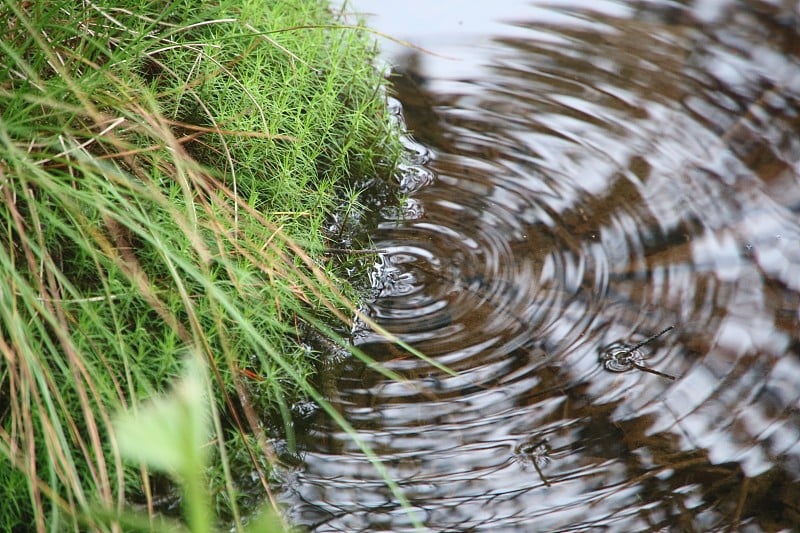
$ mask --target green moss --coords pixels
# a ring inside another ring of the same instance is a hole
[[[0,53],[8,59],[0,63],[0,254],[0,398],[7,399],[0,408],[0,514],[6,523],[88,525],[98,507],[112,514],[148,491],[149,473],[123,463],[116,450],[109,414],[160,392],[179,371],[179,359],[189,350],[203,353],[212,364],[220,416],[215,427],[223,443],[212,479],[220,479],[217,499],[236,518],[236,486],[225,457],[251,456],[237,448],[250,440],[247,419],[288,412],[288,406],[307,391],[316,356],[301,345],[303,316],[346,319],[352,290],[333,274],[322,253],[328,244],[322,227],[337,210],[357,209],[355,182],[390,169],[399,149],[385,116],[380,74],[371,65],[375,47],[363,32],[342,25],[323,1],[300,0],[191,2],[101,0],[93,3],[8,1],[0,4]]]

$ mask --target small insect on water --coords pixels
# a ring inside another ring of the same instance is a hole
[[[518,458],[525,464],[532,465],[535,469],[541,480],[546,486],[550,487],[551,483],[543,473],[542,468],[550,462],[550,454],[551,448],[546,438],[538,440],[530,440],[518,446],[515,451]]]
[[[634,369],[653,374],[672,380],[676,380],[675,376],[664,373],[643,365],[644,357],[640,348],[655,340],[673,329],[676,326],[672,325],[633,346],[625,343],[615,343],[603,349],[600,355],[600,359],[605,369],[614,372],[624,372]]]

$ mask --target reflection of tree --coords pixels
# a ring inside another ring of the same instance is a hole
[[[577,482],[592,486],[581,498],[581,515],[584,526],[605,523],[615,515],[635,513],[635,520],[619,520],[620,527],[656,530],[675,528],[685,531],[702,531],[726,527],[735,529],[739,523],[756,520],[763,530],[774,530],[797,524],[800,517],[800,489],[789,472],[778,467],[754,477],[747,478],[737,462],[714,463],[705,449],[686,449],[678,435],[670,431],[649,433],[656,420],[649,414],[616,421],[614,414],[626,399],[600,403],[592,396],[589,383],[571,383],[575,379],[560,366],[542,366],[535,373],[541,379],[527,394],[516,399],[539,414],[531,429],[549,427],[547,439],[552,448],[552,460],[543,471],[549,492],[556,494],[566,485]],[[438,427],[437,434],[452,433],[453,443],[470,444],[468,433],[458,430],[454,415],[437,415],[435,407],[429,409],[430,417],[411,420],[387,416],[390,411],[419,402],[424,410],[443,401],[458,402],[488,388],[502,389],[502,383],[467,383],[461,388],[447,388],[445,377],[420,367],[418,376],[408,375],[419,388],[417,397],[397,397],[381,394],[382,387],[390,382],[374,370],[349,360],[342,370],[345,375],[339,386],[337,403],[359,431],[373,431],[382,436],[379,451],[386,459],[392,471],[402,479],[404,487],[413,493],[414,473],[424,477],[427,452],[410,453],[399,442]],[[472,481],[463,480],[463,490],[448,492],[449,510],[429,527],[446,529],[476,519],[462,510],[475,501],[502,499],[502,493],[493,494],[494,487],[477,472]],[[406,354],[389,344],[372,346],[369,351],[393,358],[403,358]],[[333,438],[330,451],[347,456],[351,447]],[[633,489],[635,498],[624,503],[631,508],[621,509],[618,495]],[[519,512],[520,525],[526,523],[526,516],[535,510],[523,508]],[[537,498],[531,499],[516,497],[524,507]],[[353,485],[352,502],[357,501],[358,485]],[[423,499],[416,502],[422,506],[434,504]],[[510,407],[502,404],[496,407],[500,413]],[[462,457],[459,462],[469,464],[469,457]],[[453,485],[442,480],[442,487]],[[531,489],[539,484],[532,480]],[[526,357],[520,350],[520,361]]]
[[[538,373],[544,378],[527,399],[539,404],[546,403],[542,395],[563,394],[568,398],[562,411],[555,413],[562,420],[582,420],[581,426],[576,438],[552,465],[548,471],[556,491],[559,481],[580,470],[581,463],[590,460],[598,467],[586,477],[602,479],[602,487],[596,487],[585,503],[593,509],[591,516],[599,521],[620,510],[601,505],[610,492],[602,489],[613,487],[612,494],[634,487],[637,501],[630,503],[639,509],[638,528],[645,524],[653,531],[676,526],[682,531],[714,529],[721,527],[735,528],[748,518],[755,518],[764,530],[775,530],[800,524],[800,488],[792,472],[777,464],[774,468],[754,477],[745,476],[738,462],[714,463],[704,449],[685,449],[678,435],[670,431],[650,433],[656,421],[649,414],[616,421],[613,414],[624,400],[598,404],[587,391],[588,385],[583,383],[564,388],[565,377],[562,370],[550,367]],[[608,466],[609,462],[624,464],[626,474],[620,477]]]
[[[399,365],[409,356],[396,346],[375,341],[364,348],[381,360],[396,363],[417,390],[395,395],[384,377],[364,365],[348,361],[335,390],[337,406],[363,431],[372,433],[400,475],[411,493],[437,447],[490,447],[493,427],[508,425],[533,444],[547,438],[553,460],[517,493],[480,476],[486,466],[463,450],[451,460],[475,477],[437,486],[436,470],[415,503],[443,519],[430,527],[475,524],[470,505],[498,506],[515,501],[520,525],[533,515],[546,522],[547,505],[559,505],[562,515],[587,527],[610,523],[636,530],[736,530],[747,525],[767,531],[800,526],[800,376],[797,371],[800,295],[788,271],[797,272],[799,255],[788,255],[789,269],[769,272],[754,256],[737,263],[740,279],[724,280],[713,265],[698,265],[695,255],[707,240],[742,239],[749,234],[754,209],[788,221],[792,239],[797,232],[800,97],[754,58],[757,52],[778,62],[787,79],[798,75],[798,27],[762,10],[722,9],[712,28],[697,22],[688,8],[650,6],[625,21],[585,10],[579,14],[591,27],[529,23],[529,27],[554,39],[501,39],[485,79],[471,81],[462,94],[442,94],[432,91],[418,55],[407,57],[395,84],[413,134],[440,152],[434,170],[450,179],[420,193],[422,201],[442,198],[475,207],[460,214],[476,225],[511,191],[524,198],[515,216],[527,238],[504,236],[513,259],[535,262],[557,254],[583,259],[586,269],[580,290],[596,320],[566,330],[594,331],[617,325],[647,336],[681,319],[670,345],[671,364],[698,389],[665,386],[657,375],[614,381],[600,371],[589,375],[568,357],[575,341],[535,327],[520,333],[526,317],[516,318],[512,334],[527,336],[520,343],[481,327],[499,314],[516,312],[496,287],[515,280],[485,279],[463,284],[476,293],[457,304],[481,306],[464,313],[458,325],[482,340],[496,334],[500,346],[516,346],[506,352],[488,349],[457,360],[460,382],[424,365]],[[636,240],[629,258],[609,266],[608,281],[598,280],[587,250],[594,236],[616,232]],[[419,277],[432,292],[441,284],[454,292],[459,280],[420,269]],[[447,356],[462,347],[437,337],[422,348],[431,355]],[[438,435],[430,450],[411,450],[398,443],[419,438],[419,431]],[[740,66],[738,84],[714,75],[721,60]],[[486,427],[468,411],[488,390],[494,403],[474,408],[494,424]],[[769,340],[750,339],[756,319],[770,329]],[[684,293],[667,291],[671,275],[692,284]],[[349,445],[333,437],[323,447],[336,455]],[[769,468],[748,470],[746,458],[757,454]],[[542,287],[508,288],[534,298],[542,296]],[[418,420],[399,417],[416,404],[422,414]],[[750,347],[739,347],[725,335],[738,332]],[[632,236],[617,228],[626,220],[636,227]],[[609,286],[602,295],[586,295],[604,283]],[[706,208],[681,211],[688,200]],[[709,434],[732,449],[719,451]],[[683,402],[686,395],[702,398],[698,405]],[[638,387],[627,393],[618,389],[634,382]],[[446,261],[454,251],[438,250]],[[561,320],[580,322],[565,312]],[[676,220],[663,220],[670,208]],[[588,190],[591,180],[605,185]],[[576,496],[575,482],[586,488]]]
[[[737,21],[732,11],[727,21],[708,33],[704,50],[681,54],[681,28],[646,26],[609,19],[604,21],[615,28],[608,37],[559,29],[575,46],[566,51],[518,40],[503,43],[519,53],[513,56],[517,69],[495,70],[510,81],[502,84],[505,93],[524,93],[529,81],[544,85],[543,76],[569,80],[567,73],[581,72],[581,83],[564,83],[547,89],[548,94],[586,99],[592,93],[605,114],[577,116],[589,132],[601,117],[608,122],[611,136],[619,123],[630,127],[628,133],[649,135],[648,148],[665,144],[664,133],[642,124],[641,115],[648,102],[660,102],[687,114],[692,120],[685,123],[692,128],[709,128],[719,136],[719,151],[728,147],[752,173],[752,177],[741,181],[751,187],[785,173],[795,165],[798,157],[792,140],[800,127],[798,97],[768,78],[746,79],[738,87],[729,87],[711,75],[711,61],[732,52],[725,49],[726,34]],[[769,451],[773,446],[739,420],[741,416],[772,420],[782,438],[796,443],[800,422],[795,399],[783,397],[774,406],[766,394],[754,399],[724,393],[729,388],[746,390],[753,377],[753,361],[758,360],[766,377],[774,373],[782,357],[797,357],[797,340],[791,352],[751,352],[725,362],[725,353],[706,336],[705,342],[695,339],[696,353],[713,355],[717,360],[688,362],[686,368],[707,366],[709,375],[720,376],[724,381],[708,385],[717,388],[705,401],[727,409],[730,419],[709,420],[704,424],[710,428],[729,427],[718,437],[762,449],[772,459],[772,468],[754,477],[747,477],[738,462],[715,463],[704,448],[689,448],[676,437],[682,430],[679,424],[648,436],[655,422],[644,417],[616,421],[597,412],[573,413],[574,417],[593,421],[585,426],[585,439],[598,434],[599,427],[618,428],[627,447],[628,475],[624,484],[638,487],[641,501],[663,504],[661,509],[641,513],[656,517],[653,528],[675,524],[669,517],[679,516],[683,531],[696,528],[698,523],[735,528],[738,523],[752,516],[766,530],[800,524],[797,452],[776,456]],[[651,153],[642,153],[641,148],[619,167],[607,193],[576,203],[574,208],[559,213],[569,227],[600,227],[619,215],[621,207],[645,203],[632,194],[618,194],[617,185],[638,191],[640,181],[657,185],[659,180],[672,181],[676,176],[659,175],[658,169],[670,168]],[[697,223],[676,226],[676,239],[656,240],[642,252],[651,268],[680,266],[682,259],[691,259],[691,247],[708,229]],[[779,279],[764,274],[766,292],[781,309],[798,309],[780,300],[798,302],[798,294]],[[642,105],[638,112],[615,105],[612,91],[604,94],[593,93],[591,88],[600,86],[639,96]],[[620,50],[629,50],[643,28],[648,35],[670,33],[670,38],[636,48],[636,54],[620,56]],[[797,339],[797,314],[787,323],[785,314],[773,322],[777,335]],[[741,188],[741,213],[727,213],[734,224],[746,224],[750,192]],[[798,39],[779,38],[759,44],[787,57],[785,45]],[[614,59],[598,69],[593,63],[597,56]],[[638,219],[657,229],[657,215]],[[646,76],[645,62],[657,67],[659,74]],[[782,294],[777,300],[769,287],[777,283]],[[698,508],[688,502],[697,495],[704,501]],[[534,103],[528,111],[532,117],[541,112]],[[536,90],[536,98],[551,104],[547,97]],[[786,62],[785,67],[797,75],[797,66]],[[753,401],[743,416],[741,403]],[[707,178],[727,181],[729,177],[711,175]],[[797,388],[800,375],[788,379]],[[675,143],[687,145],[687,138],[677,138]],[[605,450],[613,457],[619,450]],[[687,58],[676,65],[676,57]],[[644,155],[648,164],[638,163]],[[658,233],[647,228],[642,233]],[[640,463],[645,455],[649,464]],[[617,436],[610,437],[616,447]],[[494,94],[486,98],[500,100]]]
[[[440,115],[437,109],[437,97],[426,85],[426,79],[422,70],[422,57],[419,52],[412,51],[401,58],[393,69],[392,82],[392,92],[402,101],[407,129],[416,139],[430,147],[440,149],[448,149],[451,145],[448,132],[442,127]]]
[[[508,187],[526,167],[546,179],[579,180],[571,172],[611,168],[605,192],[577,196],[571,206],[548,214],[558,218],[560,227],[532,227],[527,241],[514,244],[517,255],[524,256],[532,248],[545,255],[565,246],[575,246],[614,222],[626,210],[634,213],[643,235],[651,237],[642,243],[642,263],[632,263],[613,273],[623,291],[635,297],[656,271],[692,263],[692,249],[707,230],[707,221],[686,217],[665,233],[657,213],[648,210],[642,183],[657,187],[687,173],[695,180],[729,180],[709,168],[698,174],[691,166],[701,164],[709,149],[730,150],[755,178],[766,182],[791,171],[798,157],[792,140],[800,128],[798,97],[760,71],[754,78],[742,73],[741,83],[732,85],[712,75],[716,63],[752,54],[730,48],[733,33],[770,34],[775,38],[757,41],[756,47],[790,58],[797,53],[797,31],[762,13],[747,17],[732,8],[714,28],[699,28],[688,10],[671,10],[623,20],[586,12],[582,14],[609,29],[605,31],[530,23],[532,29],[562,37],[560,43],[521,39],[504,39],[490,69],[491,75],[467,109],[459,109],[465,95],[425,95],[424,102],[435,115],[435,134],[427,138],[443,151],[454,151],[459,157],[437,161],[439,173],[459,176],[458,162],[465,157],[490,159],[509,170],[509,176],[492,176],[492,184]],[[639,500],[663,505],[641,511],[642,519],[657,529],[679,521],[688,531],[701,510],[708,525],[735,524],[754,516],[764,529],[799,523],[796,457],[773,457],[773,468],[754,477],[746,477],[738,462],[714,463],[705,449],[688,447],[679,437],[679,425],[648,435],[654,421],[646,416],[614,421],[610,416],[615,404],[595,406],[590,401],[562,416],[584,420],[579,455],[625,459],[628,477],[619,486],[636,486]],[[779,279],[764,275],[767,294],[780,301],[773,326],[789,339],[797,336],[797,293]],[[800,425],[796,411],[779,412],[763,397],[753,408],[753,414],[791,428],[783,434],[790,439]],[[736,364],[739,356],[732,354],[733,369],[721,370],[719,362],[709,361],[709,373],[735,383],[751,379],[747,365]],[[632,142],[635,146],[608,166],[597,151],[602,149],[604,136],[618,143]],[[532,136],[561,146],[573,161],[561,168],[531,141]],[[687,326],[695,335],[688,353],[725,355],[713,344],[712,335]],[[762,447],[759,434],[748,434],[745,423],[728,427],[732,439]],[[731,231],[740,232],[748,205],[743,188],[740,213],[727,212]],[[659,158],[659,148],[673,145],[683,152],[687,162],[677,164]],[[773,371],[782,353],[750,353],[765,363],[764,373]],[[731,416],[741,409],[737,402],[717,392],[707,400],[729,406]],[[667,127],[652,120],[658,113],[681,123]],[[716,146],[692,145],[692,139],[712,139]],[[727,313],[722,303],[715,320],[718,325]],[[696,273],[697,290],[703,290],[702,274]],[[417,123],[417,136],[424,136],[425,123]],[[689,360],[683,368],[707,364]],[[688,502],[695,497],[703,500],[699,507]],[[797,67],[787,62],[784,67],[796,73]],[[709,428],[723,422],[708,421]]]

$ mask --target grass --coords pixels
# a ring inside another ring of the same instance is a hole
[[[112,530],[133,506],[147,514],[141,528],[158,528],[159,501],[170,493],[148,461],[124,461],[112,420],[119,409],[137,413],[142,402],[169,388],[188,353],[207,361],[213,386],[208,471],[215,510],[243,528],[237,468],[258,472],[265,495],[269,493],[269,448],[263,422],[275,415],[284,420],[284,433],[291,444],[291,405],[299,396],[319,396],[309,384],[318,354],[304,343],[304,332],[314,324],[346,332],[354,293],[322,253],[331,243],[330,221],[352,219],[359,210],[359,184],[392,167],[400,149],[387,120],[381,89],[384,77],[371,66],[375,47],[366,34],[341,23],[321,0],[187,2],[147,1],[37,2],[1,0],[0,11],[0,218],[0,467],[0,530]]]

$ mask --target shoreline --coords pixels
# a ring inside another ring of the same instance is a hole
[[[320,353],[304,344],[302,330],[317,323],[345,325],[354,317],[356,293],[327,255],[331,221],[358,219],[363,209],[360,184],[392,173],[400,153],[399,134],[392,126],[382,88],[389,82],[372,66],[377,50],[370,33],[346,27],[325,1],[228,1],[197,6],[171,2],[43,6],[14,1],[0,7],[11,65],[0,73],[0,179],[5,183],[0,268],[7,285],[0,303],[3,350],[0,396],[8,399],[9,408],[0,414],[0,528],[113,528],[135,503],[152,526],[171,484],[145,464],[132,463],[121,455],[111,422],[117,412],[136,410],[172,387],[188,352],[209,365],[213,425],[208,477],[214,513],[243,529],[241,503],[252,499],[235,472],[259,472],[255,484],[267,487],[272,452],[264,421],[277,416],[290,449],[293,445],[292,404],[310,395]]]

